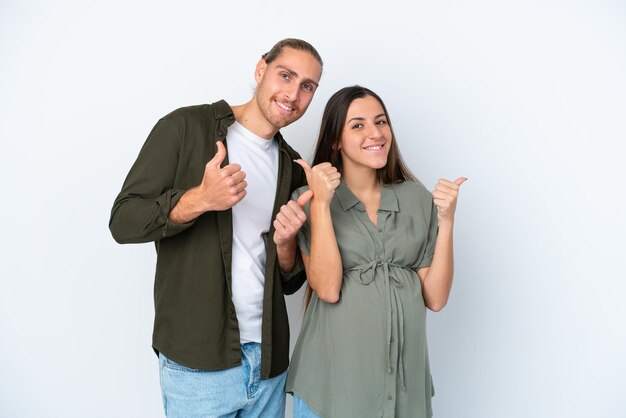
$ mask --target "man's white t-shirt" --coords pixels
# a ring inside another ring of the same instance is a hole
[[[233,298],[239,325],[241,343],[250,342],[261,342],[261,337],[266,254],[266,245],[269,229],[272,223],[272,212],[276,194],[279,156],[277,143],[274,139],[268,140],[257,136],[236,121],[228,130],[227,141],[229,163],[238,163],[246,174],[247,188],[247,195],[232,208],[233,226],[232,271],[232,284]]]

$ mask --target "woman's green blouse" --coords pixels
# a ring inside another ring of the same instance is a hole
[[[426,335],[426,311],[417,270],[431,265],[437,233],[437,211],[430,192],[420,184],[408,181],[392,185],[382,185],[376,226],[370,221],[363,205],[342,180],[331,202],[330,209],[343,267],[343,279],[339,302],[332,304],[321,301],[314,293],[305,314],[301,331],[293,354],[286,389],[300,396],[311,409],[323,417],[412,417],[432,417],[431,398],[434,394],[428,359]],[[307,219],[298,236],[299,248],[306,254],[310,253],[310,225]],[[294,200],[306,190],[306,186],[293,192]],[[304,211],[309,216],[308,204]]]

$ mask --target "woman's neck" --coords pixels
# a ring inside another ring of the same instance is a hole
[[[342,174],[343,179],[352,192],[362,201],[369,200],[366,196],[370,196],[373,194],[377,194],[380,189],[380,185],[376,171],[369,168],[365,168],[361,170],[345,170]]]
[[[380,206],[380,202],[381,190],[377,175],[376,170],[364,168],[363,170],[348,170],[344,172],[343,177],[346,184],[353,194],[364,204],[367,215],[374,226],[378,225],[378,218],[377,214]]]

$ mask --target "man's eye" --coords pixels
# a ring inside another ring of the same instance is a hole
[[[312,91],[313,90],[313,86],[311,84],[307,83],[306,83],[304,84],[303,85],[303,89],[308,92]]]
[[[288,79],[289,77],[290,76],[286,73],[280,73],[280,77],[284,79]]]

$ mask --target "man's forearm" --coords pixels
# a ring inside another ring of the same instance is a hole
[[[198,186],[185,192],[169,214],[169,220],[176,224],[182,224],[187,223],[195,219],[206,211],[198,204],[198,200],[196,197]]]
[[[281,245],[277,245],[277,253],[278,263],[281,270],[285,273],[289,273],[293,270],[295,263],[296,250],[297,248],[295,237]]]

